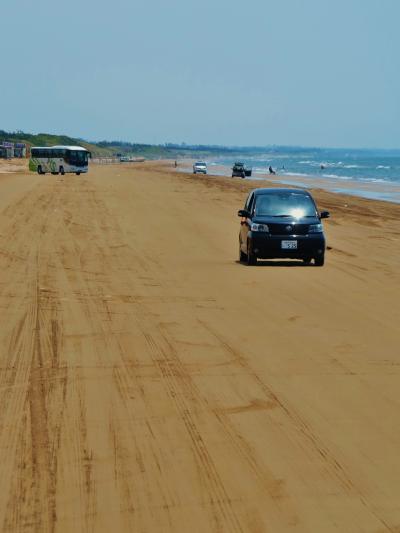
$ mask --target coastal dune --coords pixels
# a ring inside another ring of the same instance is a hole
[[[251,268],[237,262],[239,217],[247,192],[260,182],[177,173],[169,163],[92,166],[88,175],[39,176],[22,172],[0,176],[0,451],[0,527],[2,531],[190,532],[380,532],[400,530],[400,427],[397,422],[400,402],[400,272],[400,205],[329,193],[320,189],[313,192],[320,210],[329,210],[332,216],[324,224],[329,245],[323,269],[298,262],[267,261]]]

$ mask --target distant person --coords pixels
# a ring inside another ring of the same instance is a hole
[[[272,176],[272,174],[276,174],[277,173],[273,170],[272,166],[269,166],[269,172]]]
[[[176,169],[177,167],[177,161],[175,159],[174,165]]]
[[[324,170],[326,168],[324,164],[321,164],[320,167],[321,170]]]

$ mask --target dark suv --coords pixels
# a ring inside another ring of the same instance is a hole
[[[235,162],[232,168],[232,177],[240,177],[245,178],[246,176],[249,177],[252,175],[252,169],[245,166],[244,163],[240,162]]]
[[[316,205],[310,193],[300,189],[276,188],[256,189],[250,192],[243,209],[238,211],[238,216],[242,217],[239,238],[239,258],[241,262],[245,261],[250,265],[257,264],[257,259],[280,258],[302,259],[307,265],[313,259],[316,266],[323,266],[326,243],[321,220],[329,217],[329,212],[325,211],[318,213]]]

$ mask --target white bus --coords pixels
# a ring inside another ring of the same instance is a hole
[[[54,174],[74,173],[78,175],[88,172],[88,159],[90,156],[90,152],[84,148],[79,146],[54,146],[50,147],[31,147],[31,157],[29,163],[29,169],[43,175],[47,172]]]

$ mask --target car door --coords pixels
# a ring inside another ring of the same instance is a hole
[[[251,221],[251,215],[250,217],[241,219],[240,238],[241,248],[244,253],[247,253],[247,242],[248,232],[250,231]],[[253,192],[249,194],[243,209],[247,211],[251,214],[254,207],[254,194]]]

